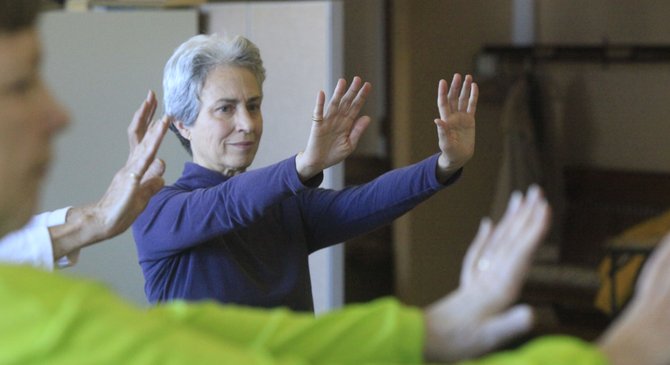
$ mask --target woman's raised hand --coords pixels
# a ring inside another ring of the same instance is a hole
[[[342,161],[354,151],[362,134],[370,123],[371,119],[367,116],[358,116],[371,90],[371,84],[367,82],[363,83],[360,77],[354,77],[348,89],[345,79],[340,79],[324,112],[325,94],[321,90],[317,95],[316,104],[312,118],[312,126],[306,149],[296,157],[296,170],[303,181],[310,179],[325,169]]]
[[[475,114],[478,97],[478,88],[471,75],[466,75],[464,79],[460,74],[455,73],[450,86],[445,80],[440,80],[438,87],[438,95],[437,102],[440,118],[433,120],[437,127],[438,141],[441,154],[438,160],[438,179],[443,180],[462,167],[474,155],[475,141]]]

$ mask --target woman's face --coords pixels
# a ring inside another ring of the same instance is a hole
[[[210,72],[206,79],[200,96],[201,108],[194,124],[189,127],[177,125],[183,136],[190,140],[194,163],[199,165],[222,173],[227,176],[232,176],[246,170],[252,162],[257,151],[262,133],[262,119],[261,108],[262,94],[258,83],[253,73],[244,68],[225,66],[219,66]]]

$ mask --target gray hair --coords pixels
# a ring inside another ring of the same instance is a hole
[[[163,79],[164,105],[166,115],[180,121],[187,126],[191,126],[196,120],[201,108],[200,94],[209,73],[218,66],[225,66],[242,67],[252,72],[256,79],[261,90],[265,77],[265,71],[258,47],[245,37],[237,36],[231,38],[215,35],[199,35],[192,37],[178,47],[165,65]],[[174,125],[169,128],[174,132],[186,150],[192,155],[190,141],[182,137]]]

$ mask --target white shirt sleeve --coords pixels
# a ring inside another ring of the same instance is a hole
[[[49,234],[48,227],[65,223],[67,213],[70,207],[66,207],[52,212],[46,212],[35,216],[21,229],[8,234],[0,240],[0,262],[31,265],[51,271],[54,267],[53,250],[51,238]],[[78,258],[79,253],[78,249],[76,252],[60,259],[56,263],[56,267],[61,268],[75,264]]]

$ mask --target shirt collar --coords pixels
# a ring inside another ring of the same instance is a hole
[[[183,171],[182,176],[176,181],[175,185],[181,185],[192,189],[212,186],[217,185],[229,179],[230,178],[216,171],[208,169],[192,162],[186,162]]]

